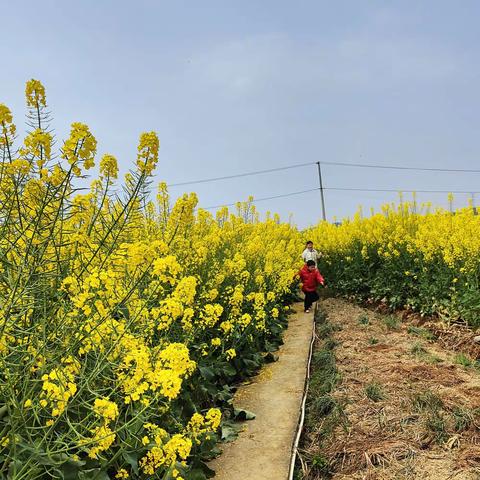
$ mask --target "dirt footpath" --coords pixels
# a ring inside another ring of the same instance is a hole
[[[343,418],[326,439],[320,440],[310,431],[310,458],[319,455],[327,459],[333,480],[361,479],[378,480],[418,479],[423,480],[480,480],[480,371],[472,359],[458,352],[442,347],[428,329],[403,322],[397,317],[377,314],[340,299],[327,299],[321,303],[334,329],[332,336],[337,343],[334,353],[340,378],[332,395],[337,403],[342,406]],[[314,474],[307,478],[331,478]]]
[[[243,430],[235,441],[224,445],[222,455],[208,465],[217,472],[215,479],[224,480],[287,480],[292,448],[300,411],[306,372],[307,360],[313,325],[313,313],[303,314],[303,304],[295,304],[295,313],[290,319],[288,328],[284,334],[284,344],[278,352],[279,358],[277,362],[266,365],[250,384],[240,387],[234,399],[234,407],[245,409],[256,413],[256,419],[245,422]]]

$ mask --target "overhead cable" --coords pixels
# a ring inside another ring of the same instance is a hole
[[[292,165],[263,170],[254,171],[248,172],[232,175],[202,179],[171,184],[168,185],[168,187],[174,187],[194,184],[207,183],[211,182],[243,177],[252,176],[256,175],[276,172],[295,168],[304,167],[316,164],[316,162],[310,162],[306,163]]]
[[[255,198],[254,196],[252,199],[252,203],[269,200],[288,197],[307,193],[319,190],[318,186],[317,188],[283,194],[267,197]],[[232,206],[236,206],[240,202],[236,202],[227,204],[222,204],[214,206],[206,207],[201,207],[205,210],[215,209],[220,208]]]
[[[331,187],[324,187],[324,190],[343,191],[348,191],[371,192],[378,192],[413,193],[437,193],[450,194],[448,193],[457,194],[465,194],[480,193],[479,191],[465,190],[420,190],[390,189],[383,189],[365,188]]]
[[[258,175],[282,171],[310,166],[317,164],[335,166],[361,168],[398,170],[413,171],[441,172],[450,173],[480,173],[480,169],[460,169],[446,168],[424,167],[415,167],[395,165],[364,164],[360,163],[335,162],[326,161],[320,162],[309,162],[262,170],[246,172],[224,176],[207,178],[169,184],[168,187],[174,187],[206,183]]]
[[[355,163],[337,162],[333,162],[325,161],[323,162],[319,162],[323,165],[329,165],[349,167],[368,168],[383,169],[404,170],[444,172],[453,173],[480,173],[480,169],[460,169],[446,168],[424,167],[414,167],[394,165],[365,164]]]

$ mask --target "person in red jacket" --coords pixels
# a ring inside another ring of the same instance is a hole
[[[313,303],[319,299],[317,292],[318,285],[324,285],[324,279],[316,267],[315,261],[311,260],[308,260],[302,269],[298,273],[302,283],[302,290],[305,294],[304,307],[305,312],[308,314]]]

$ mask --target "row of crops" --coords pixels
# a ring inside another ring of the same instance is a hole
[[[256,370],[263,363],[265,353],[275,349],[280,341],[301,241],[298,231],[274,217],[260,223],[253,205],[241,204],[234,215],[223,209],[215,216],[196,207],[196,194],[185,195],[172,205],[166,187],[162,183],[154,195],[149,185],[158,160],[159,142],[155,132],[141,134],[136,163],[123,181],[118,180],[117,160],[111,154],[96,159],[97,141],[86,125],[74,122],[69,137],[55,150],[44,87],[33,79],[26,87],[28,133],[20,143],[10,110],[0,103],[0,303],[0,478],[18,479],[120,479],[124,478],[203,479],[209,472],[204,462],[210,458],[231,414],[232,385]],[[77,190],[87,172],[98,162],[99,174],[87,190]]]
[[[339,293],[364,302],[382,302],[394,309],[403,308],[427,315],[436,315],[443,319],[467,321],[473,327],[480,327],[480,216],[473,205],[456,210],[433,209],[429,204],[418,205],[415,201],[401,202],[397,205],[385,205],[380,212],[367,218],[363,217],[360,212],[351,220],[347,220],[338,226],[324,222],[307,232],[322,249],[323,255],[320,266],[326,277]]]

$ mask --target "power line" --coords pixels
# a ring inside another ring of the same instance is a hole
[[[395,170],[420,171],[454,173],[480,173],[480,169],[457,169],[447,168],[413,167],[394,165],[388,165],[368,164],[339,162],[323,161],[321,162],[309,162],[262,170],[246,172],[238,174],[194,180],[179,183],[169,184],[168,187],[174,187],[213,182],[231,179],[270,173],[309,166],[317,164],[334,166],[363,168],[384,169]]]
[[[415,190],[393,189],[381,189],[359,188],[328,187],[324,187],[323,186],[324,190],[345,191],[350,191],[373,192],[391,192],[398,193],[402,192],[409,193],[442,193],[446,194],[450,193],[455,194],[471,194],[480,193],[480,192],[470,190],[466,191],[456,190]]]
[[[480,173],[480,169],[456,169],[440,168],[418,167],[410,167],[394,165],[388,166],[384,165],[372,164],[346,163],[347,162],[334,162],[322,161],[321,164],[328,165],[343,166],[348,167],[369,168],[386,169],[403,170],[426,171],[442,172],[457,173]]]
[[[189,185],[194,184],[205,183],[236,178],[276,172],[291,169],[313,165],[317,162],[309,162],[305,163],[292,165],[263,170],[242,173],[238,174],[219,177],[215,177],[203,179],[171,184],[167,187],[173,187]]]
[[[307,193],[319,190],[318,186],[317,188],[294,192],[267,197],[253,198],[252,202],[256,203],[262,201],[288,197]],[[202,207],[202,209],[207,210],[225,207],[234,206],[240,202],[233,202],[235,203],[223,204],[214,206],[206,207]]]
[[[272,196],[253,199],[253,201],[258,202],[293,196],[320,190],[321,194],[322,208],[323,216],[325,219],[325,204],[322,190],[341,191],[376,192],[390,193],[393,192],[417,193],[468,194],[472,195],[479,192],[475,191],[453,190],[414,190],[392,189],[357,188],[339,187],[323,187],[321,176],[321,165],[328,165],[346,167],[350,167],[397,170],[460,173],[480,173],[480,169],[462,169],[419,167],[413,167],[394,165],[363,164],[359,163],[335,162],[326,161],[322,162],[309,162],[268,169],[253,171],[232,175],[208,178],[177,183],[168,185],[168,187],[174,187],[205,183],[257,175],[270,173],[309,166],[317,165],[319,173],[319,188],[311,189]],[[212,206],[203,208],[206,210],[216,209],[224,207],[236,206],[238,202]]]
[[[467,190],[469,191],[455,190],[416,190],[394,189],[381,189],[337,187],[323,187],[324,190],[341,191],[377,192],[386,193],[435,193],[450,194],[448,193],[457,194],[475,194],[480,193],[480,191],[475,191]],[[253,197],[252,203],[287,197],[294,196],[320,190],[320,188],[316,188],[272,196],[257,198]],[[226,207],[235,206],[241,202],[237,201],[237,202],[206,207],[200,207],[204,210],[208,210]]]

